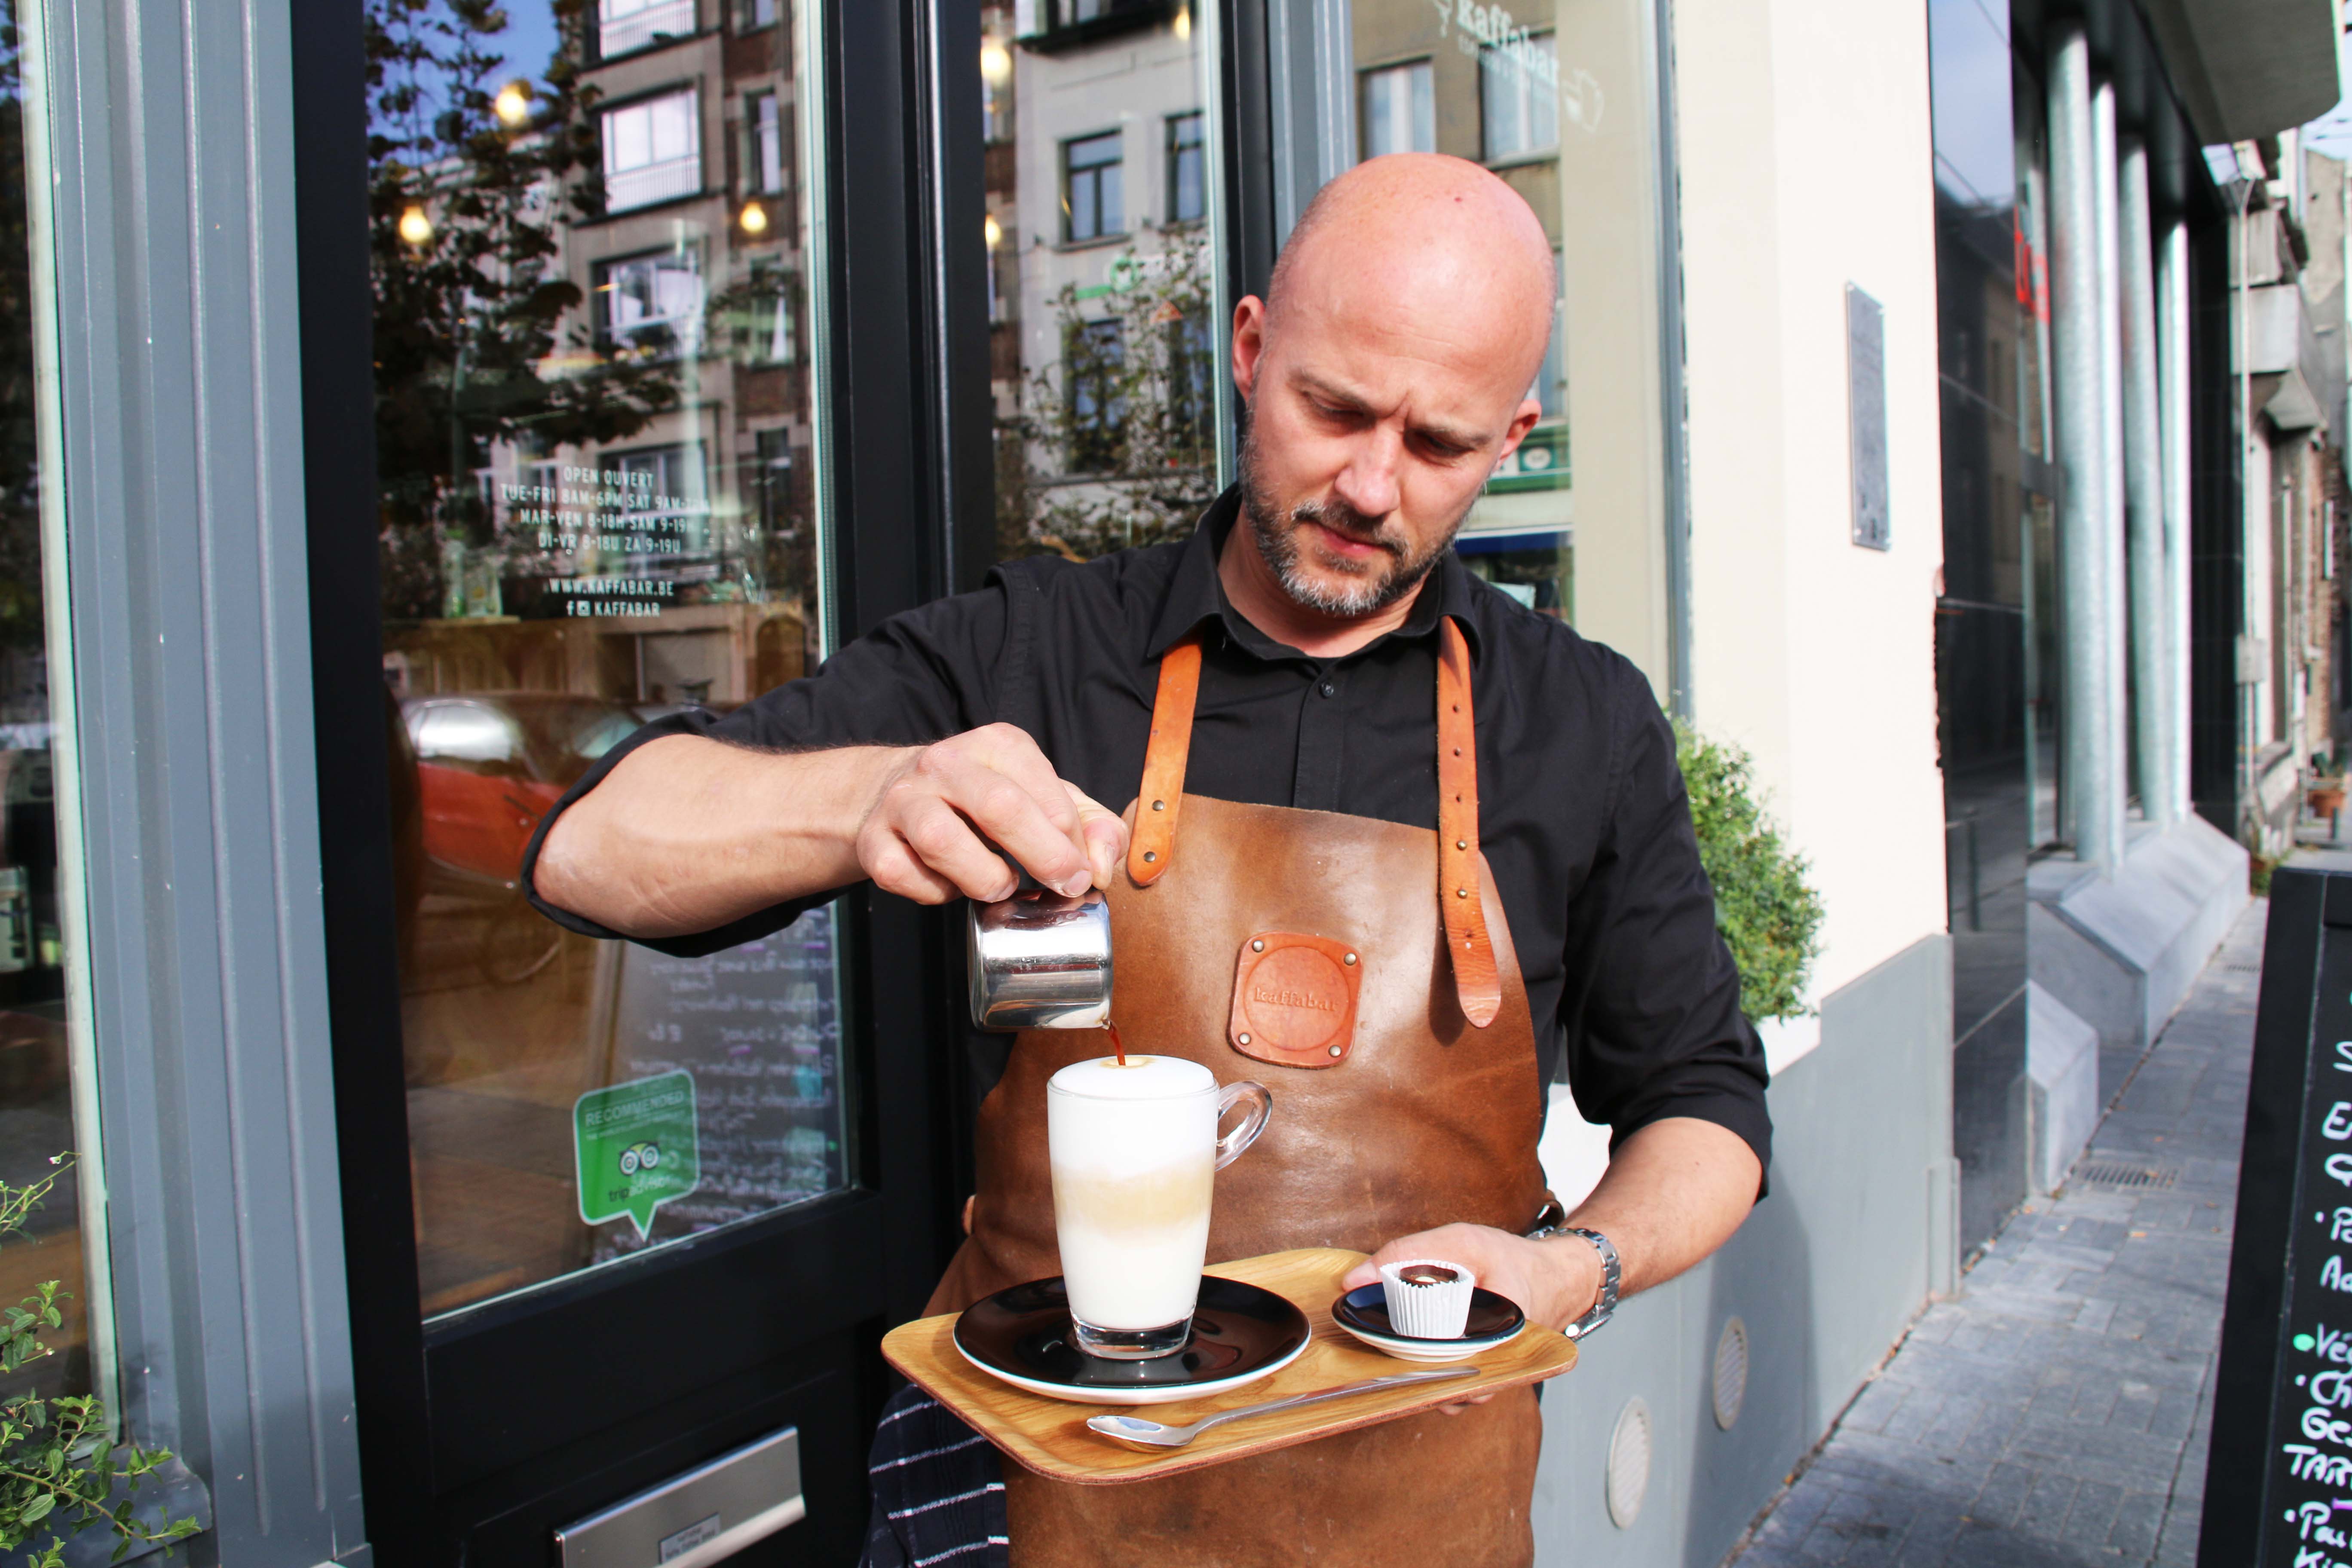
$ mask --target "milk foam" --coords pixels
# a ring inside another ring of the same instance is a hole
[[[1204,1259],[1213,1187],[1216,1115],[1215,1080],[1205,1067],[1176,1058],[1137,1055],[1124,1068],[1111,1058],[1073,1064],[1055,1074],[1048,1097],[1048,1131],[1058,1247],[1074,1314],[1094,1328],[1150,1330],[1181,1321],[1192,1310]]]

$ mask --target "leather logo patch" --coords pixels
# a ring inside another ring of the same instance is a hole
[[[1286,932],[1260,932],[1244,941],[1240,951],[1228,1038],[1238,1052],[1261,1061],[1300,1068],[1327,1068],[1343,1061],[1351,1047],[1364,955],[1350,944],[1323,937]]]

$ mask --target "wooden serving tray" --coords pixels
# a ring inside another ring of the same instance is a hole
[[[1147,1452],[1103,1436],[1085,1426],[1088,1416],[1122,1406],[1074,1403],[1027,1394],[972,1366],[952,1342],[957,1314],[943,1314],[904,1324],[885,1336],[882,1351],[893,1367],[1024,1467],[1049,1478],[1083,1484],[1123,1483],[1192,1470],[1384,1421],[1473,1396],[1546,1380],[1571,1369],[1578,1356],[1573,1342],[1556,1331],[1531,1323],[1508,1343],[1458,1363],[1482,1369],[1478,1377],[1385,1390],[1234,1422],[1211,1430],[1182,1448]],[[1332,1322],[1328,1308],[1341,1292],[1340,1280],[1366,1255],[1337,1248],[1309,1248],[1210,1266],[1209,1272],[1271,1289],[1298,1305],[1310,1321],[1310,1346],[1295,1361],[1273,1375],[1217,1396],[1138,1408],[1135,1413],[1172,1425],[1186,1424],[1217,1412],[1324,1389],[1363,1379],[1429,1368],[1382,1354],[1358,1342]]]

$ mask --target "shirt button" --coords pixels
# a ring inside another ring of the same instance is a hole
[[[1336,688],[1334,684],[1326,681],[1320,688],[1320,693],[1327,698],[1330,698],[1336,696]]]

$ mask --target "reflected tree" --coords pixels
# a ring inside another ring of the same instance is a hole
[[[999,422],[998,476],[998,555],[1056,553],[1076,561],[1182,536],[1216,495],[1215,333],[1206,241],[1188,231],[1168,234],[1166,247],[1148,257],[1130,250],[1111,262],[1107,287],[1085,291],[1066,285],[1052,302],[1061,358],[1028,376],[1021,416]]]
[[[370,136],[370,237],[384,613],[398,618],[441,614],[449,543],[498,547],[494,520],[475,479],[497,444],[535,451],[626,438],[680,401],[676,364],[654,356],[602,355],[580,310],[585,296],[563,267],[563,231],[604,216],[593,85],[583,81],[588,0],[551,0],[562,42],[535,75],[501,47],[509,18],[495,0],[365,0]]]
[[[14,325],[0,334],[0,721],[37,720],[47,718],[37,447],[30,246],[26,195],[19,24],[17,0],[0,0],[0,319]]]

